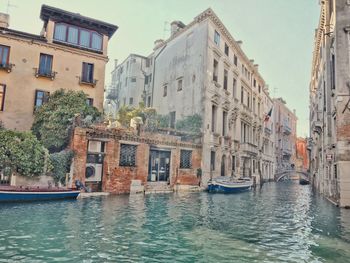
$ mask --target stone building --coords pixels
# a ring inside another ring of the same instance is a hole
[[[115,60],[115,66],[112,72],[112,79],[111,86],[108,90],[106,94],[106,111],[112,114],[112,117],[115,118],[115,114],[122,106],[126,106],[133,107],[138,106],[140,102],[145,102],[145,86],[148,80],[146,76],[146,68],[147,58],[139,55],[134,54],[130,54],[122,63],[118,64],[118,60]]]
[[[199,113],[202,118],[202,139],[203,143],[202,154],[202,181],[204,186],[211,177],[229,175],[255,177],[259,180],[267,180],[273,177],[274,169],[274,158],[271,159],[271,148],[267,154],[267,148],[262,149],[264,143],[268,143],[269,147],[274,146],[267,128],[266,133],[264,119],[269,110],[264,104],[265,97],[269,97],[265,83],[254,61],[248,58],[242,49],[242,42],[235,40],[218,17],[210,8],[195,17],[193,21],[186,25],[180,21],[171,22],[171,36],[166,40],[157,40],[152,53],[145,60],[144,74],[145,78],[144,86],[140,85],[139,89],[128,96],[136,101],[143,99],[146,106],[150,106],[156,109],[158,113],[169,116],[169,127],[174,128],[177,121]],[[116,100],[123,101],[123,97],[119,96]],[[107,93],[114,93],[112,87]],[[119,94],[127,93],[117,89]],[[118,69],[125,66],[123,62]]]
[[[108,60],[107,53],[108,42],[117,29],[117,26],[52,7],[43,5],[41,9],[40,17],[43,21],[43,27],[40,34],[36,35],[15,30],[9,28],[9,15],[0,13],[0,119],[6,128],[21,130],[29,130],[33,120],[33,113],[36,107],[40,107],[48,98],[49,94],[61,88],[85,92],[89,98],[87,102],[102,111],[104,98],[105,66]]]
[[[73,138],[70,146],[75,153],[72,172],[72,182],[79,180],[94,191],[103,191],[116,194],[129,193],[136,182],[140,186],[144,187],[146,192],[153,189],[165,191],[196,189],[199,186],[201,174],[201,145],[191,142],[182,140],[180,136],[174,136],[157,133],[141,133],[139,136],[135,131],[123,129],[109,129],[103,126],[88,129],[80,128],[75,129]]]
[[[297,136],[296,132],[297,118],[294,109],[293,113],[286,105],[286,102],[282,98],[273,99],[274,105],[274,113],[275,135],[275,146],[276,168],[277,171],[287,170],[295,168],[296,154],[296,140]]]
[[[350,76],[349,78],[350,62],[349,52],[350,46],[350,0],[325,0],[320,2],[321,8],[319,23],[318,27],[315,32],[314,49],[313,53],[312,70],[310,85],[310,141],[309,146],[311,150],[310,163],[311,174],[313,186],[321,193],[341,206],[341,207],[350,206],[350,148],[349,144],[350,140]]]

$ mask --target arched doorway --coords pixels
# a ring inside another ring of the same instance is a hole
[[[225,176],[226,164],[226,156],[224,155],[222,156],[221,167],[221,176]]]

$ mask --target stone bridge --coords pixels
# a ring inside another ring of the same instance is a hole
[[[286,176],[290,175],[291,174],[298,174],[304,178],[305,179],[309,179],[309,172],[305,169],[285,169],[287,170],[282,170],[277,172],[275,175],[275,181],[277,182],[281,180]]]

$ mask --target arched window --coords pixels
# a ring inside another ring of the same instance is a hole
[[[226,156],[224,155],[222,156],[221,167],[221,176],[225,176],[226,164]]]

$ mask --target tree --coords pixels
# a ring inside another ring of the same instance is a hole
[[[57,152],[63,150],[68,145],[69,139],[69,132],[76,116],[79,115],[81,119],[86,119],[92,122],[96,121],[101,115],[95,107],[91,106],[86,103],[87,97],[82,91],[77,92],[75,91],[65,91],[61,89],[51,94],[48,102],[36,109],[34,115],[34,122],[32,126],[32,130],[35,135],[50,152]]]
[[[0,170],[10,170],[11,173],[15,172],[24,176],[39,176],[43,174],[50,168],[50,164],[48,156],[48,152],[43,146],[31,132],[20,132],[0,129]]]
[[[133,108],[135,107],[123,106],[119,109],[117,118],[118,122],[122,124],[125,127],[129,127],[131,119],[135,117],[141,117],[144,123],[145,123],[147,119],[153,117],[151,116],[156,115],[156,113],[155,109],[145,107],[143,102],[140,102],[139,107]]]
[[[70,168],[72,161],[73,155],[74,157],[73,151],[69,150],[63,150],[63,151],[56,153],[54,153],[50,154],[50,161],[52,165],[52,178],[53,176],[55,182],[59,182],[63,184],[65,183],[66,173],[70,172]]]

